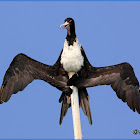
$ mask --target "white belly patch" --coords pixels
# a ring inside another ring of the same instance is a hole
[[[84,59],[81,53],[81,46],[78,41],[78,39],[75,40],[77,41],[73,43],[75,44],[68,46],[67,40],[65,40],[63,50],[61,57],[61,61],[60,61],[63,66],[64,70],[68,72],[78,72],[80,70],[84,63]]]

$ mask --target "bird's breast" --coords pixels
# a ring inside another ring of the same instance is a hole
[[[67,40],[65,40],[63,50],[61,57],[61,64],[62,64],[65,71],[70,72],[78,72],[80,70],[84,63],[84,59],[81,53],[81,45],[77,42],[79,41],[74,42],[74,44],[69,46],[68,45]]]

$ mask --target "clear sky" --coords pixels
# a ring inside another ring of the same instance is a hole
[[[91,64],[95,66],[107,66],[125,62],[129,62],[133,67],[138,80],[140,81],[140,2],[121,2],[117,1],[111,2],[95,2],[97,1],[89,2],[32,2],[1,2],[0,3],[0,83],[1,85],[5,72],[15,55],[19,53],[23,53],[39,61],[50,65],[54,64],[58,57],[63,46],[66,34],[66,30],[61,33],[59,26],[64,22],[64,18],[71,17],[75,20],[76,26],[76,32],[80,42],[84,49]],[[0,138],[64,138],[73,139],[73,129],[71,108],[69,109],[67,114],[64,118],[61,127],[59,124],[61,105],[58,101],[61,94],[62,93],[45,82],[37,80],[28,85],[25,90],[14,95],[11,98],[7,103],[0,104]],[[89,88],[88,91],[90,98],[90,103],[93,122],[92,127],[89,123],[87,118],[81,109],[80,110],[83,137],[87,139],[92,138],[140,138],[140,134],[136,135],[133,134],[133,130],[138,129],[140,132],[140,115],[136,112],[131,111],[125,102],[124,104],[116,95],[110,86],[98,86],[100,87]]]

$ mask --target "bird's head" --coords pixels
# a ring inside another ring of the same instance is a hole
[[[75,35],[75,23],[73,19],[71,18],[67,18],[66,20],[65,18],[64,24],[60,25],[60,28],[63,27],[61,30],[62,31],[65,29],[67,29],[67,32],[69,36],[74,35]]]

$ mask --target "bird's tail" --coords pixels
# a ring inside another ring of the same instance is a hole
[[[90,124],[92,125],[92,120],[90,107],[89,102],[89,98],[86,88],[81,88],[83,89],[78,89],[79,99],[79,104],[82,109],[84,113],[88,118]]]
[[[61,111],[59,124],[61,125],[62,123],[63,118],[66,114],[68,110],[68,109],[71,105],[71,98],[69,94],[69,96],[63,93],[62,92],[61,98],[60,96],[59,102],[62,102]]]
[[[79,104],[81,108],[82,108],[84,113],[88,118],[90,124],[92,125],[92,120],[90,108],[89,103],[89,98],[86,88],[81,88],[83,89],[78,89],[79,100]],[[69,94],[69,96],[63,93],[62,92],[61,98],[60,96],[59,102],[62,102],[61,111],[59,124],[61,125],[62,123],[63,118],[66,114],[68,110],[68,109],[71,105],[71,98]]]

